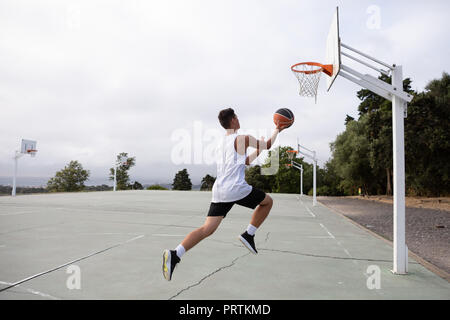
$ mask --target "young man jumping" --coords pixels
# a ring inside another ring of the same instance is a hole
[[[220,111],[218,118],[226,133],[218,147],[217,158],[217,177],[212,189],[212,199],[205,223],[197,229],[189,233],[181,243],[173,250],[164,250],[163,257],[163,274],[166,280],[170,281],[176,264],[180,262],[182,255],[208,236],[212,235],[235,203],[254,210],[250,223],[246,231],[239,236],[240,241],[254,254],[258,254],[254,241],[254,236],[256,231],[267,217],[272,207],[273,201],[271,197],[264,192],[247,184],[245,180],[245,167],[256,159],[262,150],[270,149],[279,133],[284,129],[278,123],[269,141],[259,140],[249,135],[238,135],[237,132],[240,127],[240,123],[233,109],[229,108]],[[254,152],[247,156],[248,147],[256,148]]]

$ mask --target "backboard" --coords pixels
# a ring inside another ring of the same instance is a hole
[[[336,6],[336,10],[333,16],[326,42],[326,51],[325,64],[329,64],[333,65],[333,72],[331,76],[327,78],[327,91],[329,91],[334,82],[335,79],[339,73],[341,64],[340,40],[339,31],[339,8]]]
[[[35,141],[30,140],[22,139],[21,146],[21,153],[27,154],[29,153],[28,150],[36,150],[36,146],[37,142]]]

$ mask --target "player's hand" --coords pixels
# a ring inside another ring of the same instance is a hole
[[[280,132],[285,129],[285,126],[281,125],[279,121],[276,126],[276,129]]]

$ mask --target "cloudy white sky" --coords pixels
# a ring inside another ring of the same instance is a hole
[[[320,165],[330,157],[329,143],[344,129],[345,114],[357,116],[357,85],[339,76],[331,91],[326,93],[324,80],[320,83],[318,101],[297,96],[298,84],[289,67],[302,60],[323,62],[327,34],[335,6],[340,6],[340,28],[342,42],[364,51],[385,62],[403,65],[404,77],[412,77],[414,90],[422,90],[428,81],[449,70],[448,19],[450,1],[382,1],[192,0],[148,1],[141,0],[113,1],[34,1],[2,0],[0,6],[0,176],[12,176],[14,151],[18,149],[22,138],[38,140],[39,154],[34,158],[26,156],[19,159],[19,176],[50,177],[71,160],[78,160],[95,177],[106,178],[117,153],[126,152],[136,157],[136,165],[131,171],[131,178],[142,183],[157,182],[172,182],[174,174],[181,169],[187,167],[195,184],[207,173],[215,175],[215,167],[204,164],[173,164],[172,151],[178,142],[172,138],[179,132],[188,132],[197,146],[208,147],[207,132],[220,129],[217,119],[218,110],[227,107],[233,107],[240,118],[241,128],[270,133],[273,128],[272,115],[280,107],[289,107],[296,116],[295,124],[281,134],[279,144],[295,146],[297,137],[308,148],[317,150]],[[379,24],[373,24],[373,14],[379,12]]]

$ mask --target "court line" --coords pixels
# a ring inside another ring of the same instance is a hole
[[[301,198],[297,196],[298,199],[306,209],[309,214],[313,217],[315,218],[316,216],[305,204],[301,199]]]
[[[40,292],[31,288],[23,288],[22,286],[22,288],[26,290],[28,292],[33,294],[38,295],[42,297],[49,298],[53,300],[61,300],[61,298],[59,298],[52,296],[52,295]],[[0,284],[11,285],[12,285],[12,283],[0,281]],[[21,286],[18,285],[17,287],[21,287]]]
[[[199,213],[204,212],[200,210],[188,209],[184,209],[180,210],[168,208],[153,208],[143,209],[143,211],[135,211],[117,210],[99,209],[94,207],[90,208],[66,207],[62,208],[58,208],[56,209],[68,211],[66,210],[82,211],[90,214],[94,213],[103,214],[113,214],[136,215],[143,215],[156,214],[171,215],[169,214],[154,212],[157,211],[184,212],[194,212]],[[171,214],[174,216],[187,216],[182,214]]]
[[[0,292],[2,292],[23,283],[38,277],[49,273],[57,270],[74,263],[88,258],[95,255],[99,254],[112,249],[123,245],[141,238],[145,236],[144,235],[140,235],[138,236],[125,241],[98,251],[77,259],[71,261],[48,270],[39,273],[18,281],[4,288],[0,289]]]
[[[334,239],[336,239],[334,235],[321,223],[318,224],[328,233],[328,235]]]
[[[0,216],[10,216],[15,215],[30,214],[34,212],[32,211],[28,212],[24,212],[8,213],[0,213]]]
[[[334,237],[330,236],[305,236],[305,238],[309,238],[320,239],[331,239]]]

